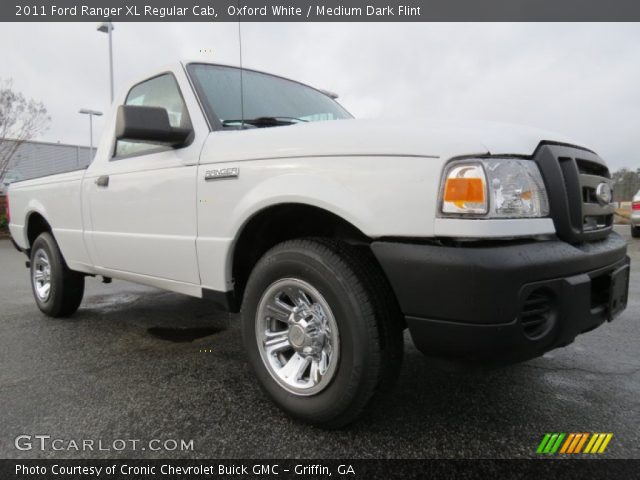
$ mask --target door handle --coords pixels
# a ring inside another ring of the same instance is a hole
[[[109,183],[109,177],[108,175],[104,175],[99,177],[95,180],[95,184],[99,187],[108,187]]]

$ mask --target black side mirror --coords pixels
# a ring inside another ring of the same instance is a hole
[[[135,142],[148,143],[169,146],[175,148],[184,146],[193,138],[193,129],[187,128],[171,127],[167,110],[160,107],[156,107],[133,105],[120,105],[118,109],[116,123],[116,139]]]

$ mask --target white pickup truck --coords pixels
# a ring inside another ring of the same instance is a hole
[[[138,81],[117,98],[92,164],[85,170],[14,183],[10,186],[10,232],[18,249],[28,254],[34,298],[41,311],[52,317],[72,315],[81,303],[86,275],[122,279],[215,301],[222,307],[241,314],[243,338],[249,360],[262,387],[277,405],[294,417],[332,429],[355,420],[376,395],[390,387],[399,372],[403,350],[403,332],[407,327],[417,348],[427,355],[506,362],[525,360],[572,342],[576,336],[615,318],[627,304],[629,269],[625,240],[612,231],[611,176],[602,158],[587,148],[546,132],[500,124],[356,120],[328,93],[291,80],[253,70],[184,61]]]

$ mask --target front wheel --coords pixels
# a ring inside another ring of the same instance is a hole
[[[285,241],[264,255],[252,272],[246,288],[242,310],[243,335],[250,362],[262,387],[278,406],[291,416],[306,422],[330,428],[338,428],[356,420],[377,392],[389,388],[399,373],[403,347],[401,314],[383,275],[368,255],[342,242],[327,240],[305,240]]]
[[[46,232],[36,238],[31,249],[31,281],[33,294],[37,305],[42,312],[51,317],[64,317],[72,315],[78,308],[82,300],[84,292],[84,275],[69,269],[66,264],[55,240],[51,234]]]

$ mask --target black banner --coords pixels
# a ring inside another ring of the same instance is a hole
[[[105,21],[184,21],[223,22],[227,21],[260,22],[276,21],[281,22],[339,22],[346,21],[369,22],[400,22],[481,21],[589,21],[640,21],[640,2],[635,0],[417,0],[187,0],[60,0],[53,2],[46,0],[17,0],[13,2],[0,2],[0,21],[34,22]]]
[[[549,459],[529,460],[303,460],[270,459],[266,460],[0,460],[0,479],[5,480],[42,480],[57,479],[62,480],[95,479],[130,480],[150,480],[154,479],[177,480],[224,478],[251,479],[324,479],[328,478],[349,479],[414,479],[447,478],[462,479],[483,478],[536,479],[544,478],[583,479],[595,480],[617,478],[636,478],[640,460],[555,460]]]

